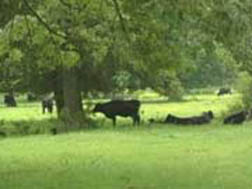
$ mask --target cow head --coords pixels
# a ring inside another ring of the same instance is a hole
[[[174,123],[175,119],[174,121],[174,116],[173,116],[170,114],[168,114],[166,118],[165,122],[170,123]]]
[[[210,120],[214,118],[214,115],[212,111],[210,110],[207,112],[203,112],[202,116],[203,116]]]
[[[97,103],[95,106],[94,110],[93,108],[93,113],[97,112],[101,112],[102,110],[102,104],[101,103]]]

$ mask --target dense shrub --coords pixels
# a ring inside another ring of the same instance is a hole
[[[182,84],[180,80],[177,76],[176,73],[167,71],[162,71],[159,73],[159,77],[156,78],[155,82],[155,86],[153,87],[155,91],[164,96],[170,97],[169,98],[169,100],[175,101],[179,101],[182,100],[184,93],[184,89]]]
[[[226,111],[221,112],[220,118],[223,119],[228,116],[230,115],[244,110],[245,106],[244,108],[243,102],[242,104],[241,101],[236,101],[231,104],[229,104]]]
[[[244,72],[240,73],[237,80],[236,79],[235,87],[240,94],[241,92],[242,98],[242,103],[245,108],[251,108],[252,106],[252,78],[247,72]]]

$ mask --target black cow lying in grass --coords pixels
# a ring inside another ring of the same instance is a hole
[[[14,96],[10,95],[5,95],[4,98],[4,104],[5,102],[6,106],[11,107],[16,107],[17,105],[16,101],[15,100]]]
[[[232,94],[231,88],[220,88],[217,94],[219,96],[227,94]]]
[[[46,98],[42,100],[42,109],[43,115],[46,111],[47,109],[47,112],[52,113],[53,111],[53,98]]]
[[[116,116],[129,117],[131,117],[133,120],[133,124],[140,124],[139,107],[140,109],[140,101],[136,100],[112,100],[112,101],[105,103],[101,104],[101,103],[96,104],[95,108],[94,108],[93,112],[99,112],[103,113],[106,117],[111,119],[113,120],[113,124],[115,127],[116,123]]]
[[[209,123],[214,117],[213,112],[211,111],[207,111],[209,112],[205,112],[200,116],[186,117],[182,117],[184,118],[179,117],[169,114],[168,115],[166,118],[165,123],[170,123],[184,125],[199,125]]]
[[[245,121],[248,114],[248,112],[244,110],[245,111],[241,111],[237,113],[235,113],[229,116],[224,119],[224,124],[240,124],[244,122]]]
[[[200,116],[184,117],[183,118],[175,116],[171,114],[168,114],[165,120],[166,121],[159,122],[161,121],[157,122],[153,119],[150,119],[149,122],[152,123],[167,123],[183,125],[199,125],[209,123],[214,117],[214,115],[212,111],[207,111],[209,112],[202,112],[204,113]]]

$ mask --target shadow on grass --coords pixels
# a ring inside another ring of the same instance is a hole
[[[62,121],[58,119],[54,118],[44,118],[46,119],[38,120],[33,119],[23,120],[16,120],[12,121],[8,120],[0,120],[0,137],[17,136],[37,135],[44,134],[50,134],[54,135],[63,133],[74,132],[78,132],[83,131],[100,129],[101,130],[106,130],[110,128],[113,128],[111,123],[110,127],[108,124],[108,121],[106,121],[106,126],[104,126],[104,119],[87,119],[88,121],[75,127],[73,125],[69,126],[68,126]]]
[[[31,119],[27,120],[20,120],[10,121],[0,120],[0,133],[6,133],[1,136],[23,136],[27,135],[46,134],[53,134],[53,129],[57,127],[60,123],[61,122],[56,119],[54,119],[50,118],[52,119],[35,120]]]
[[[40,120],[28,119],[30,120],[18,120],[12,121],[0,120],[0,138],[8,137],[13,136],[17,136],[40,135],[51,135],[60,134],[68,132],[79,132],[97,130],[102,131],[100,132],[106,131],[110,131],[112,130],[122,132],[126,131],[130,131],[143,130],[150,131],[155,128],[159,128],[168,127],[173,128],[196,127],[192,125],[188,126],[184,126],[164,123],[160,123],[163,121],[159,119],[159,123],[149,123],[147,120],[142,122],[139,126],[134,126],[131,119],[118,119],[116,127],[114,127],[111,120],[103,117],[101,117],[94,119],[90,119],[90,122],[75,130],[70,130],[66,131],[66,125],[61,121],[55,118],[51,118]],[[215,125],[217,124],[205,124],[207,125],[197,126],[198,127],[204,127],[208,125]]]

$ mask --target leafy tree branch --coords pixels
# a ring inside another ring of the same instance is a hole
[[[59,37],[66,39],[67,37],[64,35],[56,31],[49,26],[39,15],[29,4],[27,1],[28,0],[23,0],[23,1],[25,5],[28,9],[37,19],[49,32]]]

